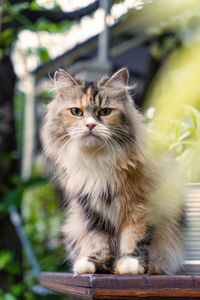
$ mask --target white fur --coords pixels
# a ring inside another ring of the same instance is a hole
[[[95,267],[94,263],[88,261],[87,257],[83,257],[81,258],[75,262],[74,267],[73,265],[73,270],[74,274],[78,275],[79,274],[91,274],[95,273]]]
[[[111,223],[116,224],[116,220],[117,218],[120,226],[120,221],[118,218],[120,214],[122,201],[113,201],[109,207],[103,202],[98,200],[103,190],[107,192],[107,184],[109,184],[111,191],[117,192],[120,185],[117,185],[117,178],[113,175],[112,170],[112,166],[114,167],[114,163],[112,164],[112,159],[110,153],[106,153],[97,155],[89,155],[80,151],[80,149],[76,143],[73,148],[69,147],[63,154],[63,160],[67,170],[68,178],[67,182],[65,184],[67,190],[73,194],[78,191],[82,189],[83,194],[87,194],[91,195],[91,205],[97,212],[101,212],[103,208],[106,215],[106,217]],[[115,212],[113,215],[113,210]]]
[[[112,172],[112,160],[108,152],[103,155],[99,155],[83,153],[80,149],[76,142],[73,144],[63,150],[60,157],[64,163],[63,165],[66,166],[67,174],[68,172],[67,190],[71,192],[77,191],[77,185],[80,189],[84,187],[84,193],[88,193],[91,194],[91,190],[93,198],[97,198],[102,189],[107,190],[107,182],[110,182],[112,188],[114,189],[113,185]]]
[[[140,264],[138,259],[136,258],[126,257],[128,258],[122,258],[122,259],[118,261],[117,266],[118,273],[123,275],[128,274],[136,275],[140,275],[144,274],[144,269]]]
[[[86,119],[85,117],[86,124],[95,124],[96,122],[94,118],[92,117],[87,117]]]

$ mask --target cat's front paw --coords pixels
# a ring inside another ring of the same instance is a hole
[[[144,274],[145,270],[143,266],[140,264],[139,259],[132,257],[124,257],[117,262],[115,270],[115,274],[128,275],[140,275]]]
[[[93,262],[88,261],[88,258],[87,257],[83,257],[74,262],[73,270],[74,274],[78,275],[79,274],[91,274],[95,273],[96,270],[95,265]]]

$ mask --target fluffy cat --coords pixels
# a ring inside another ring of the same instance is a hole
[[[183,259],[184,252],[181,219],[183,212],[183,202],[181,189],[174,176],[173,162],[165,162],[150,156],[146,142],[145,131],[140,113],[136,109],[128,92],[128,71],[124,67],[109,78],[104,78],[97,82],[86,82],[78,77],[73,77],[63,70],[56,71],[54,79],[57,92],[55,99],[47,107],[47,111],[42,133],[45,154],[53,163],[53,170],[55,175],[65,192],[68,203],[67,217],[62,229],[64,235],[67,251],[73,263],[73,272],[77,274],[101,272],[121,274],[174,274],[180,269]]]

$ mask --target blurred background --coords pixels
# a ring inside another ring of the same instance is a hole
[[[81,73],[89,80],[97,79],[106,74],[110,74],[122,67],[128,67],[130,74],[130,82],[133,86],[132,93],[135,104],[144,113],[144,121],[157,149],[170,152],[176,159],[187,183],[199,184],[200,180],[200,17],[200,0],[120,0],[116,1],[106,0],[32,0],[28,1],[18,0],[0,0],[0,160],[1,164],[0,185],[0,300],[28,299],[67,299],[57,295],[46,295],[37,285],[37,279],[40,269],[44,271],[69,271],[69,264],[64,260],[65,254],[61,244],[59,229],[65,214],[61,192],[49,183],[48,169],[43,160],[40,138],[40,130],[44,114],[44,107],[53,97],[51,78],[57,68],[64,68],[72,74]],[[31,252],[27,238],[31,243],[34,255]]]

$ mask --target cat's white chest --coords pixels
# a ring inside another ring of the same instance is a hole
[[[116,224],[119,214],[120,216],[121,204],[117,197],[116,184],[115,180],[113,176],[112,167],[111,163],[104,157],[100,158],[99,160],[95,159],[91,159],[83,156],[79,156],[79,157],[68,165],[68,179],[66,185],[67,190],[72,194],[76,194],[79,192],[84,195],[89,195],[91,208],[95,211],[99,212],[103,215],[105,219],[109,220],[112,224]]]
[[[108,184],[113,186],[114,182],[112,176],[112,166],[109,160],[109,157],[102,156],[98,157],[88,156],[80,152],[76,153],[75,151],[70,153],[66,160],[67,178],[67,190],[73,193],[78,190],[81,190],[88,194],[92,195],[96,195],[96,196],[100,194],[102,190],[106,190]]]

